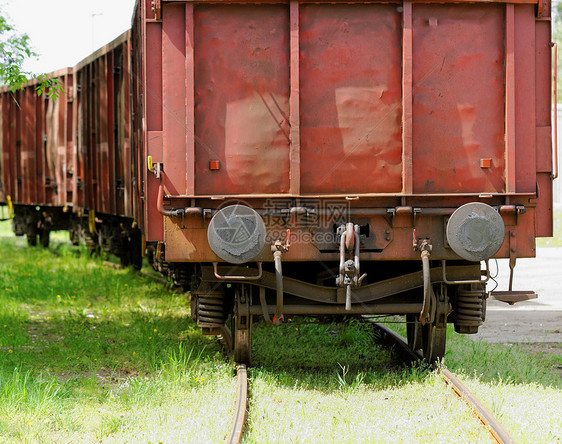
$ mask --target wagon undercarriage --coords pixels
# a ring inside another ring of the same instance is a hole
[[[413,349],[423,349],[427,360],[432,362],[443,357],[445,349],[445,329],[448,322],[453,322],[458,332],[476,332],[484,317],[485,307],[484,279],[479,264],[449,265],[446,270],[448,284],[444,283],[442,266],[432,267],[430,273],[431,283],[429,306],[424,308],[424,276],[421,270],[378,281],[353,290],[350,307],[346,307],[346,293],[344,289],[332,286],[324,286],[286,276],[282,277],[283,295],[276,293],[277,281],[275,272],[248,266],[238,267],[207,264],[201,267],[200,283],[192,293],[192,315],[206,334],[225,336],[231,343],[236,361],[249,362],[251,358],[252,323],[261,317],[268,323],[279,325],[289,316],[299,315],[312,317],[373,314],[382,315],[406,315],[410,345]],[[365,269],[404,268],[404,264],[381,263],[371,262]],[[309,278],[317,281],[318,274]],[[227,328],[227,319],[232,324]]]

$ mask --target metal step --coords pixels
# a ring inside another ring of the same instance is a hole
[[[493,299],[513,305],[514,303],[533,299],[537,299],[538,297],[537,293],[533,291],[492,291],[489,299]]]

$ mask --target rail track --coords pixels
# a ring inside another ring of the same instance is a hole
[[[237,364],[236,368],[237,376],[235,407],[233,419],[230,432],[228,437],[225,443],[232,444],[237,444],[241,442],[245,424],[248,399],[248,385],[247,368],[246,364]],[[233,344],[230,332],[225,331],[220,341],[226,355],[231,359],[234,355]],[[138,275],[152,280],[168,286],[174,285],[173,283],[160,277],[138,271]],[[103,265],[110,268],[120,269],[125,268],[118,264],[108,261],[103,261]]]
[[[245,424],[248,399],[248,383],[247,368],[246,364],[237,364],[236,368],[237,374],[237,380],[235,406],[234,414],[230,432],[226,441],[229,444],[237,444],[241,442]],[[226,355],[230,358],[234,358],[234,347],[230,331],[225,330],[220,341]],[[174,286],[173,282],[155,275],[137,271],[137,275],[141,277],[146,278],[168,287]],[[126,268],[120,264],[105,260],[101,263],[106,267],[116,269],[122,269]],[[51,253],[56,255],[57,251],[50,249]]]
[[[236,444],[240,443],[246,418],[246,414],[248,397],[248,387],[247,368],[245,364],[237,364],[237,385],[236,392],[235,411],[230,434],[226,442],[229,444]]]
[[[447,385],[450,386],[458,397],[466,402],[489,432],[494,440],[499,444],[512,444],[514,441],[504,428],[488,409],[478,399],[455,375],[448,370],[437,366],[438,373]],[[363,316],[363,320],[372,324],[374,329],[378,331],[384,344],[390,346],[394,346],[396,351],[405,362],[412,362],[424,359],[420,352],[411,350],[404,338],[384,325],[376,322],[367,316]]]
[[[482,424],[489,432],[497,444],[511,444],[515,442],[501,424],[473,393],[452,373],[448,370],[440,367],[436,367],[438,373],[445,383],[452,388],[455,394],[469,406]],[[232,424],[226,443],[231,444],[237,444],[241,442],[245,424],[248,400],[248,380],[246,364],[238,364],[236,368],[237,374],[237,380],[235,406]],[[423,357],[420,351],[413,351],[408,345],[404,338],[392,330],[367,315],[362,316],[363,321],[371,324],[378,333],[384,345],[393,346],[395,351],[404,362],[422,361]],[[234,355],[234,345],[230,331],[225,331],[222,337],[221,343],[226,353],[231,359]],[[172,284],[167,280],[139,272],[139,275],[167,285]],[[122,268],[119,264],[104,261],[104,265],[115,268]]]

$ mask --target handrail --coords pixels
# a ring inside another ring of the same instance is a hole
[[[553,77],[553,83],[554,83],[552,92],[554,96],[554,161],[551,174],[552,180],[558,178],[558,89],[556,84],[558,80],[558,76],[557,72],[558,68],[558,44],[555,42],[551,42],[550,45],[554,50]]]

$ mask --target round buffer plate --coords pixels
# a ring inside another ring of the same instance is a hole
[[[235,264],[239,264],[251,261],[259,255],[265,244],[266,230],[264,222],[260,215],[256,211],[249,207],[242,205],[230,205],[219,210],[212,218],[208,229],[208,240],[211,248],[222,260]]]
[[[446,231],[447,239],[451,248],[461,257],[467,260],[476,262],[488,259],[497,253],[503,243],[505,234],[505,226],[501,217],[497,211],[489,205],[479,202],[472,202],[464,205],[460,207],[453,213],[448,222]]]

